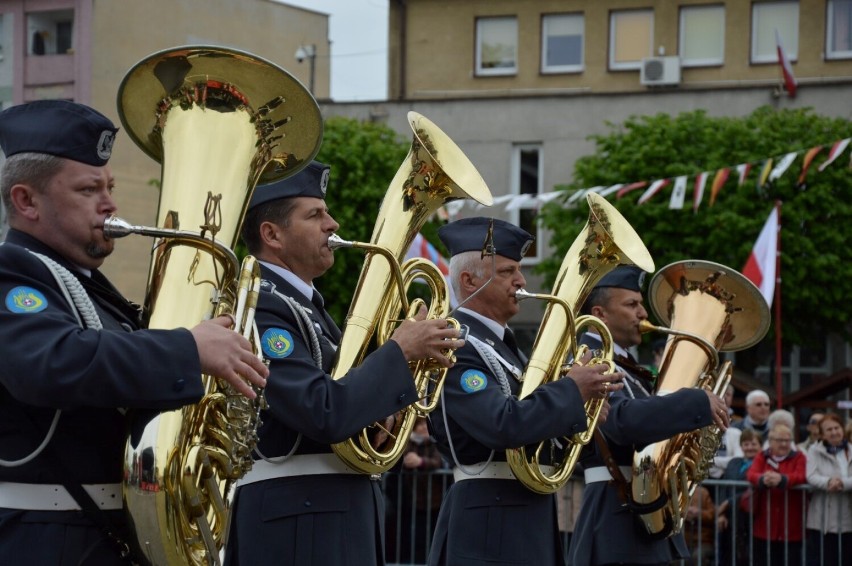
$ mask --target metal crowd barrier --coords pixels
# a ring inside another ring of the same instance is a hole
[[[771,546],[763,544],[753,536],[755,525],[753,507],[748,514],[738,510],[730,514],[727,529],[719,530],[716,512],[711,525],[700,516],[684,526],[684,533],[691,546],[692,558],[680,562],[681,566],[732,566],[765,564],[775,566],[834,566],[852,562],[849,551],[844,555],[840,536],[806,530],[808,501],[811,491],[810,486],[798,486],[784,492],[784,500],[780,506],[783,537]],[[386,560],[389,565],[425,565],[441,502],[453,481],[451,470],[442,469],[428,472],[406,470],[384,474],[383,483],[386,505]],[[559,494],[560,530],[566,552],[579,506],[583,481],[572,479]],[[737,504],[740,495],[752,486],[746,481],[708,480],[702,483],[709,490],[716,510],[724,499],[733,498]],[[788,512],[793,498],[802,498],[801,532],[791,537],[795,522]],[[706,529],[712,530],[712,537],[705,533],[705,540],[712,540],[712,544],[702,545],[700,533]],[[772,524],[771,513],[766,513],[767,532],[779,526]],[[837,524],[841,524],[842,507],[837,505]],[[771,497],[765,497],[765,505],[772,505]],[[829,518],[823,517],[821,525]]]

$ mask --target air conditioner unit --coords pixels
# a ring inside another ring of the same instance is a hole
[[[641,63],[640,82],[643,85],[653,86],[666,85],[676,85],[680,83],[680,64],[679,57],[675,56],[666,56],[664,57],[655,57],[643,59]]]

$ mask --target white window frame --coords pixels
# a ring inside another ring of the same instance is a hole
[[[797,61],[798,57],[799,31],[799,0],[778,0],[780,1],[752,3],[752,19],[750,45],[750,51],[751,63],[777,63],[778,59],[774,32],[775,28],[763,30],[768,37],[758,33],[761,31],[759,19],[762,11],[767,11],[774,7],[779,8],[783,6],[790,7],[794,5],[796,7],[794,20],[783,28],[778,29],[787,59],[791,62]],[[758,52],[760,43],[765,49],[767,45],[771,45],[771,49],[767,49],[765,53]]]
[[[543,187],[543,145],[539,143],[519,143],[512,146],[510,193],[515,196],[522,196],[521,189],[521,156],[524,151],[535,150],[538,154],[537,186],[535,195],[541,195]],[[540,223],[536,222],[534,231],[530,232],[535,238],[535,247],[536,255],[528,255],[522,259],[521,265],[536,265],[543,259],[543,248],[542,229]],[[522,206],[518,209],[511,210],[511,222],[520,227],[521,210],[527,210],[538,207]]]
[[[724,4],[681,6],[679,21],[679,48],[680,62],[682,67],[717,66],[724,64],[725,42],[725,19],[726,13]],[[689,40],[686,30],[686,19],[691,12],[693,14],[702,11],[708,12],[713,11],[721,11],[720,29],[718,31],[721,37],[721,52],[718,57],[709,57],[687,58],[685,46]]]
[[[565,13],[561,14],[549,14],[543,15],[541,25],[541,74],[571,73],[582,72],[584,69],[585,47],[585,23],[584,14],[580,13]],[[580,60],[578,64],[558,65],[547,65],[548,41],[550,35],[547,24],[563,18],[568,18],[574,20],[579,20],[581,32],[580,53]]]
[[[476,19],[475,52],[475,76],[498,76],[515,75],[518,71],[518,21],[516,16],[500,16],[498,17],[480,17]],[[486,32],[485,26],[490,23],[504,22],[514,22],[514,45],[510,47],[514,48],[514,61],[512,66],[488,68],[483,67],[482,51],[483,41],[483,33]]]
[[[826,41],[825,56],[827,60],[847,59],[852,58],[852,45],[846,50],[833,50],[831,46],[834,42],[834,36],[833,32],[834,26],[834,14],[836,5],[839,0],[828,0],[826,12],[827,23],[826,28]],[[841,0],[845,3],[850,4],[849,9],[852,10],[852,0]],[[852,30],[850,30],[849,34],[852,34]],[[852,27],[852,22],[849,23]]]
[[[608,60],[609,70],[640,70],[643,58],[652,57],[654,50],[654,11],[652,8],[635,9],[615,10],[610,12],[609,23],[609,49]],[[650,16],[649,37],[649,52],[632,61],[618,62],[615,59],[616,50],[617,30],[616,22],[618,16],[626,13],[644,13]]]

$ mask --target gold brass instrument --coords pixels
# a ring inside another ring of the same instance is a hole
[[[406,116],[414,134],[410,151],[391,182],[379,212],[370,243],[351,242],[335,238],[329,239],[330,248],[353,247],[368,250],[345,324],[332,377],[338,380],[361,362],[374,335],[379,346],[389,339],[394,321],[402,313],[413,316],[422,303],[416,301],[409,305],[405,295],[408,284],[418,277],[424,278],[432,289],[433,299],[430,306],[429,318],[445,318],[450,310],[449,291],[439,270],[429,260],[413,259],[400,265],[412,241],[428,218],[440,207],[450,201],[468,197],[484,205],[493,203],[490,191],[476,169],[452,140],[426,117],[412,111]],[[425,359],[410,365],[420,400],[406,408],[388,433],[389,440],[378,448],[371,446],[370,430],[383,425],[377,423],[362,430],[360,434],[332,446],[333,451],[351,467],[368,474],[387,472],[402,455],[417,417],[426,414],[436,406],[447,370]]]
[[[757,288],[741,274],[723,265],[707,261],[687,260],[670,264],[656,274],[649,285],[648,300],[654,314],[666,327],[661,327],[645,322],[639,330],[663,332],[670,335],[663,354],[658,381],[658,395],[665,395],[687,387],[707,389],[721,396],[731,379],[732,368],[729,361],[720,364],[719,352],[746,349],[758,343],[768,331],[770,320],[769,308]],[[666,536],[679,532],[683,526],[684,512],[698,483],[707,477],[713,457],[719,446],[722,432],[716,425],[710,425],[699,430],[679,434],[667,440],[651,444],[634,455],[632,489],[634,503],[656,509],[640,516],[648,532],[655,535]]]
[[[271,181],[297,172],[317,154],[323,127],[318,106],[309,92],[286,71],[254,55],[220,47],[187,46],[156,53],[136,64],[125,76],[118,93],[119,116],[127,133],[144,152],[163,165],[156,228],[134,226],[114,217],[105,222],[105,235],[115,238],[133,233],[155,237],[145,301],[149,329],[191,328],[201,321],[229,312],[236,318],[236,329],[253,343],[256,355],[261,356],[254,315],[261,275],[254,258],[248,255],[241,267],[233,251],[245,211],[257,180]],[[198,404],[159,414],[147,422],[136,421],[125,451],[123,494],[139,560],[147,564],[217,564],[227,536],[234,484],[251,466],[263,395],[251,401],[214,376],[202,375],[205,395]]]
[[[544,295],[521,293],[518,299],[539,298],[548,302],[524,375],[519,399],[525,398],[541,385],[560,378],[563,374],[563,365],[568,357],[578,360],[586,353],[586,346],[577,346],[577,332],[584,327],[595,327],[603,340],[603,354],[587,363],[607,363],[613,372],[613,347],[610,332],[604,323],[592,316],[575,317],[595,285],[617,265],[633,264],[646,271],[653,271],[654,264],[649,252],[628,222],[606,199],[594,193],[588,193],[586,197],[590,210],[588,222],[564,257],[551,295]],[[549,451],[550,441],[541,441],[533,451],[523,447],[507,450],[507,460],[515,476],[528,488],[538,493],[548,494],[556,491],[569,479],[583,446],[591,440],[605,399],[594,399],[586,402],[587,430],[568,439],[564,458],[553,466],[553,472],[542,468],[542,457]]]

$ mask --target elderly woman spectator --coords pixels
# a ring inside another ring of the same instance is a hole
[[[717,515],[717,529],[719,533],[719,557],[718,562],[721,566],[748,563],[748,544],[749,522],[748,511],[739,508],[738,502],[746,488],[740,487],[727,486],[720,488],[720,494],[724,494],[724,498],[716,509]],[[726,480],[747,481],[747,472],[761,448],[760,434],[751,429],[745,429],[741,434],[739,441],[739,447],[742,455],[731,458],[721,479]]]
[[[827,413],[819,423],[821,441],[812,445],[807,454],[807,481],[814,488],[808,508],[807,520],[808,548],[809,563],[827,565],[840,565],[841,557],[845,558],[845,563],[852,561],[852,450],[846,437],[842,417],[833,413]]]
[[[769,431],[769,448],[758,453],[747,473],[747,479],[754,487],[752,502],[754,550],[753,566],[777,564],[786,557],[788,566],[798,566],[801,562],[802,544],[804,528],[803,523],[805,492],[800,490],[790,491],[793,487],[806,483],[806,457],[801,451],[793,450],[793,430],[785,424],[775,424]]]

